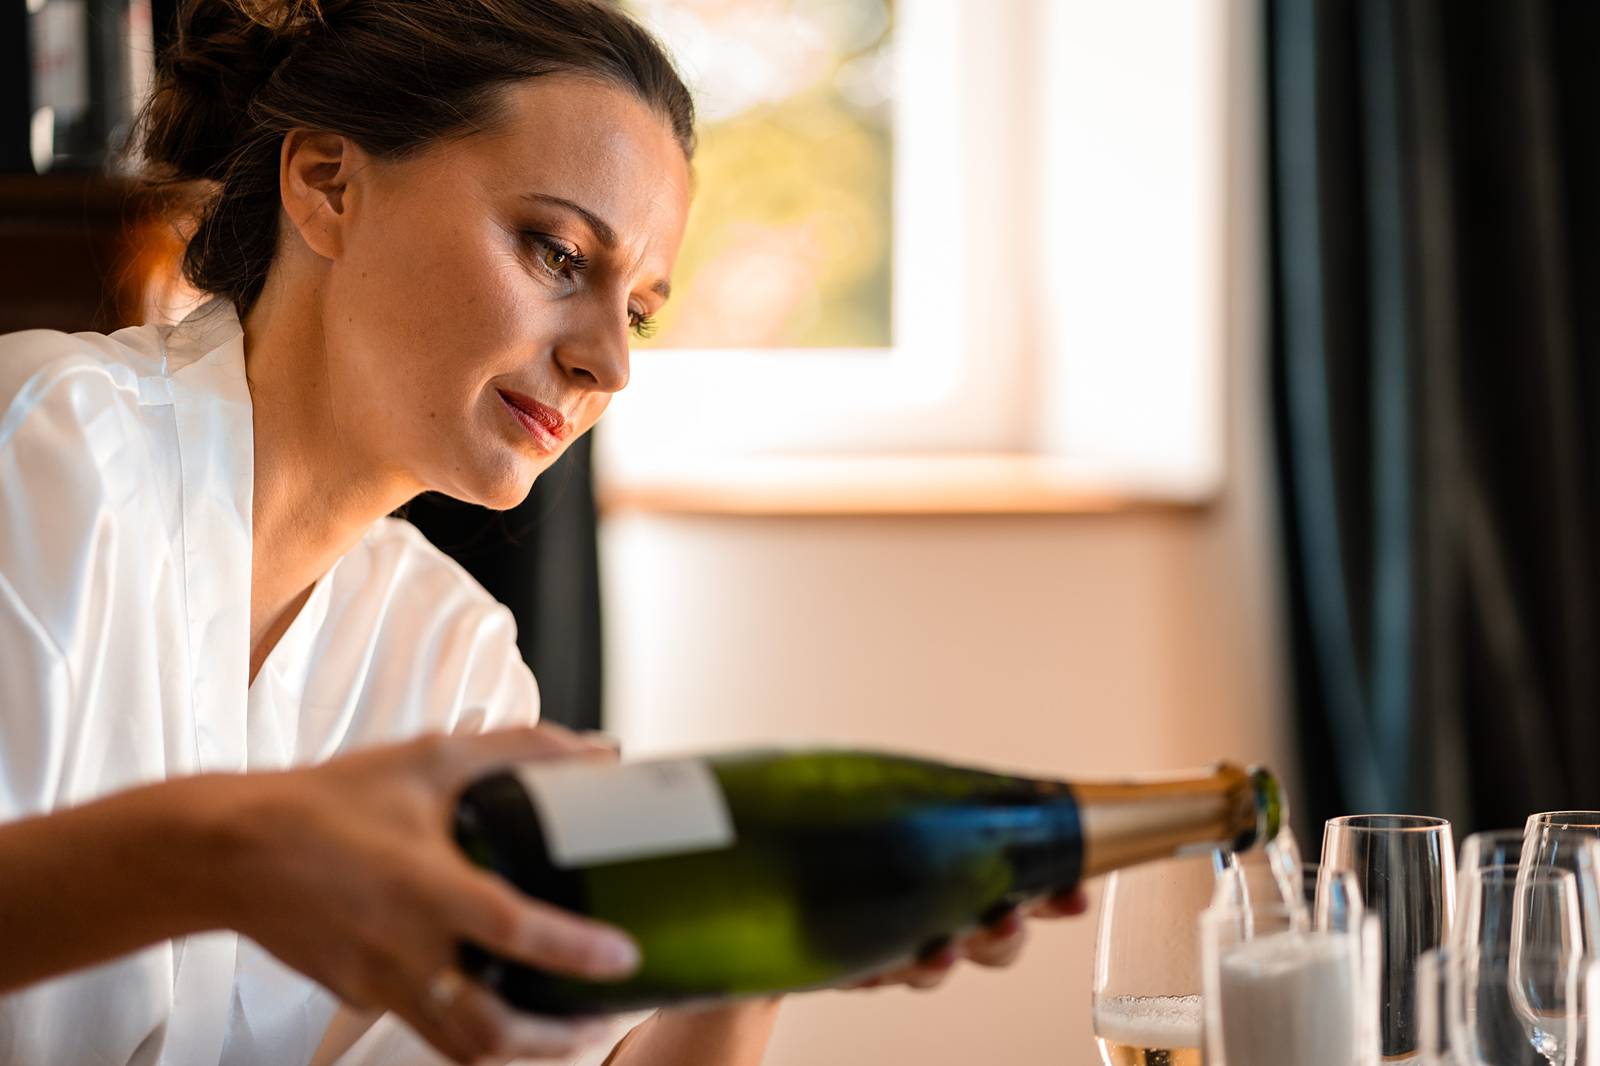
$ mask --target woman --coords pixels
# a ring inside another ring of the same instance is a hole
[[[537,688],[517,654],[509,614],[390,512],[427,489],[496,508],[512,507],[628,381],[629,339],[665,302],[689,203],[693,118],[689,96],[658,47],[621,13],[596,0],[193,0],[161,70],[141,134],[145,156],[168,180],[208,182],[212,190],[184,256],[185,276],[212,299],[174,328],[139,327],[108,336],[33,331],[0,339],[0,871],[0,929],[0,1062],[136,1063],[406,1062],[432,1058],[412,1033],[452,1060],[570,1055],[597,1034],[586,1025],[517,1015],[452,968],[457,944],[467,939],[539,967],[598,979],[630,972],[638,951],[623,933],[531,901],[461,859],[446,833],[453,796],[472,777],[517,759],[609,757],[603,747],[536,721]],[[631,1033],[608,1060],[626,1066],[758,1062],[775,1015],[773,1001],[659,1013]],[[1022,938],[1014,915],[927,963],[874,980],[932,986],[961,953],[992,966],[1010,962]]]

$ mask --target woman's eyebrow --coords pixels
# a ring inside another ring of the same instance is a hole
[[[526,199],[563,208],[580,216],[593,232],[601,245],[608,249],[614,248],[618,242],[617,235],[614,228],[592,211],[573,201],[564,198],[542,193],[528,193],[523,197]]]
[[[615,248],[618,243],[617,235],[615,229],[603,219],[593,212],[580,204],[562,197],[541,193],[526,193],[523,198],[532,201],[562,208],[578,215],[586,224],[594,234],[599,243],[608,250]],[[663,279],[654,283],[650,288],[665,301],[671,296],[671,283]]]

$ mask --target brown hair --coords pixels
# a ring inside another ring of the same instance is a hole
[[[243,315],[259,296],[278,242],[280,148],[285,134],[298,127],[342,133],[374,155],[395,159],[440,139],[491,127],[497,117],[498,89],[516,81],[554,73],[586,73],[631,91],[666,118],[687,157],[694,152],[694,117],[692,99],[663,49],[652,36],[607,0],[204,0],[184,0],[175,37],[159,63],[155,87],[141,118],[137,142],[157,184],[207,183],[207,191],[192,209],[194,229],[183,254],[183,276],[200,291],[230,297]]]

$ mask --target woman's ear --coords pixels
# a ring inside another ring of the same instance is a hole
[[[291,227],[313,253],[327,259],[337,259],[342,254],[351,203],[348,193],[351,179],[366,161],[365,153],[348,138],[335,133],[296,129],[285,135],[280,156],[280,197]]]

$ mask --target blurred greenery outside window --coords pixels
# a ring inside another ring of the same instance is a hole
[[[883,348],[891,345],[893,0],[632,0],[629,6],[665,39],[692,86],[700,120],[693,219],[676,269],[675,289],[683,295],[663,308],[653,345],[683,348]]]

